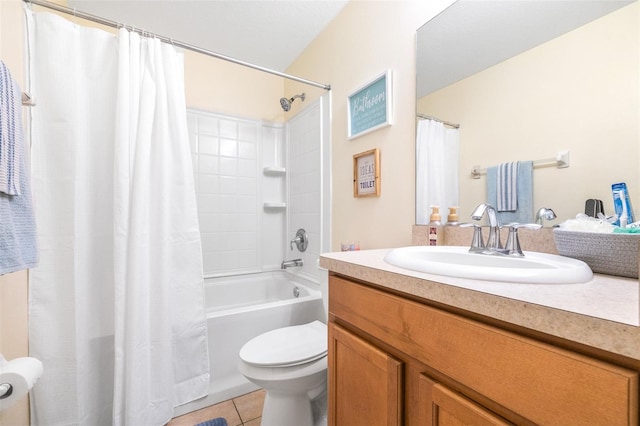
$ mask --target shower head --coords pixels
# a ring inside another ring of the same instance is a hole
[[[303,94],[293,96],[293,97],[289,99],[284,97],[280,99],[280,103],[283,110],[286,112],[290,110],[292,102],[297,98],[301,98],[303,102],[305,99],[305,93],[301,93]]]

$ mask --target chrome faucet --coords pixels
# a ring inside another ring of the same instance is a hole
[[[489,220],[489,224],[490,228],[488,240],[486,245],[482,244],[482,236],[480,226],[473,224],[469,224],[466,226],[474,226],[474,234],[472,243],[469,252],[493,255],[495,254],[519,257],[525,257],[520,246],[518,234],[518,229],[522,228],[535,229],[539,229],[543,226],[539,224],[528,224],[510,223],[504,226],[509,227],[509,233],[505,249],[500,242],[500,231],[501,227],[497,213],[494,207],[487,203],[483,203],[476,207],[472,214],[473,220],[481,220],[485,212]]]
[[[481,220],[485,212],[489,220],[489,224],[490,228],[487,242],[485,246],[485,252],[493,253],[494,252],[498,252],[503,249],[500,239],[500,225],[496,210],[493,206],[487,203],[482,203],[476,207],[471,216],[475,220]]]
[[[554,211],[550,208],[543,207],[538,210],[536,217],[535,223],[538,224],[543,225],[543,221],[546,220],[553,220],[557,217]]]
[[[511,223],[505,226],[509,226],[509,233],[505,249],[504,250],[504,254],[511,256],[520,257],[524,257],[524,254],[521,249],[519,241],[518,230],[520,228],[535,229],[539,229],[543,226],[539,224],[527,224]]]
[[[294,244],[300,252],[304,252],[307,248],[308,244],[308,237],[306,231],[300,227],[296,233],[295,238],[290,241],[290,249],[293,250]]]
[[[485,251],[485,245],[483,239],[482,230],[482,226],[474,223],[461,223],[458,227],[473,227],[474,229],[471,246],[470,247],[469,252],[474,253],[480,253]]]
[[[281,264],[281,269],[286,269],[290,267],[299,267],[303,266],[303,260],[301,259],[295,259],[291,260],[283,260]]]

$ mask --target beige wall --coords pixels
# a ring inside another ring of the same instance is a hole
[[[27,271],[23,271],[0,276],[0,351],[7,359],[11,359],[28,355],[27,298]],[[18,81],[20,85],[24,88],[23,65],[23,31],[22,0],[1,0],[0,5],[0,57],[9,68],[14,79]],[[0,413],[0,425],[29,425],[28,406],[28,400],[24,398],[11,408]]]
[[[185,86],[187,107],[207,111],[212,111],[223,114],[239,117],[263,120],[273,122],[282,122],[285,116],[278,100],[283,96],[284,84],[283,78],[190,51],[185,51]]]
[[[420,26],[453,1],[448,0],[430,1],[354,1],[347,4],[341,13],[303,53],[288,70],[289,73],[332,85],[332,248],[339,251],[340,241],[359,241],[362,249],[410,245],[415,206],[415,157],[414,153],[415,123],[415,32]],[[352,140],[347,140],[347,98],[350,93],[387,69],[393,70],[394,110],[393,125]],[[377,147],[381,155],[381,193],[379,197],[353,198],[353,155]],[[297,85],[285,83],[286,93],[293,93]]]
[[[559,150],[570,150],[570,167],[565,169],[551,168],[537,169],[534,173],[534,209],[545,206],[553,208],[561,221],[584,211],[585,199],[596,198],[604,201],[606,213],[613,214],[611,183],[625,181],[629,185],[637,221],[640,213],[640,117],[638,69],[639,43],[638,2],[484,71],[429,95],[418,102],[418,111],[461,124],[460,177],[461,220],[468,217],[474,206],[485,201],[486,179],[473,180],[469,174],[474,165],[485,167],[508,161],[541,159],[554,157]]]

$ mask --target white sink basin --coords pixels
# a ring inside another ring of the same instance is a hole
[[[525,257],[521,258],[497,255],[487,255],[475,253],[469,253],[469,247],[451,246],[411,246],[394,249],[387,254],[384,259],[387,263],[402,268],[427,273],[452,277],[518,283],[545,284],[570,284],[585,283],[591,280],[593,276],[592,272],[587,264],[579,260],[561,256],[535,252],[524,252]]]

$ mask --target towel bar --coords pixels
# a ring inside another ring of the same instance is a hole
[[[534,168],[545,167],[554,165],[558,168],[565,168],[569,167],[569,150],[564,150],[566,151],[561,151],[553,158],[542,159],[533,161]],[[479,179],[481,175],[486,174],[486,168],[482,168],[479,166],[473,166],[471,173],[471,177],[474,179]]]

